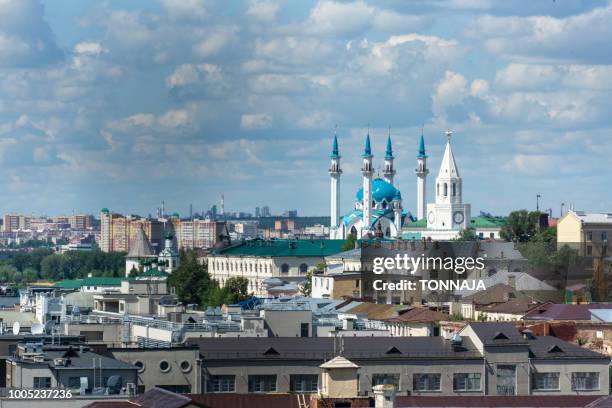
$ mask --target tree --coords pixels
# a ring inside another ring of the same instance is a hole
[[[227,291],[226,303],[233,304],[246,299],[250,297],[248,290],[249,281],[247,278],[240,276],[236,277],[232,277],[227,280],[223,289]]]
[[[527,242],[537,233],[537,226],[541,213],[536,211],[534,212],[530,212],[526,210],[520,210],[511,212],[501,230],[500,234],[503,239],[514,242]]]
[[[474,229],[472,228],[465,228],[467,229],[462,229],[459,234],[456,238],[455,240],[458,241],[477,241],[480,239],[479,238],[476,234]]]
[[[354,249],[355,249],[356,238],[354,234],[349,234],[346,239],[341,248],[342,251],[348,251]]]
[[[201,299],[201,294],[207,292],[212,281],[205,267],[198,262],[196,251],[190,250],[186,251],[182,250],[179,255],[180,259],[180,264],[178,268],[170,274],[168,281],[168,285],[174,288],[179,300],[185,304],[198,303]]]
[[[301,294],[306,297],[311,296],[312,292],[312,276],[324,273],[327,266],[326,262],[321,262],[316,265],[314,269],[311,270],[306,273],[304,283],[300,289]]]

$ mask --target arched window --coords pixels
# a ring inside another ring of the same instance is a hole
[[[282,264],[281,267],[281,272],[284,273],[288,273],[289,271],[289,265],[287,264]]]
[[[454,181],[452,184],[452,195],[453,197],[456,196],[456,184]]]
[[[385,232],[385,236],[389,236],[391,235],[391,231],[389,227],[387,227]]]
[[[448,184],[446,183],[444,183],[443,188],[444,197],[447,197],[448,195]]]
[[[437,194],[439,197],[440,193],[440,186],[438,182],[437,187]]]
[[[302,273],[306,273],[308,270],[308,265],[304,263],[303,263],[301,264],[300,264],[299,268],[299,272]]]
[[[387,204],[386,200],[383,200],[382,203],[382,208],[385,209],[387,208]]]

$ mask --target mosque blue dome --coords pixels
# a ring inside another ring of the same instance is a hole
[[[380,178],[377,178],[372,181],[372,197],[375,202],[381,202],[385,199],[389,204],[396,197],[401,197],[399,190],[385,180]],[[358,190],[356,197],[357,201],[363,201],[363,187]]]

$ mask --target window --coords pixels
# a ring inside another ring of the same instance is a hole
[[[159,367],[162,372],[166,372],[170,371],[170,365],[167,360],[163,360],[159,362]]]
[[[590,245],[588,245],[586,249],[587,251],[587,255],[592,255],[592,246]]]
[[[309,337],[309,323],[301,323],[300,326],[300,332],[301,337]]]
[[[303,263],[301,264],[300,264],[299,268],[299,272],[302,273],[306,273],[308,270],[308,265],[304,263]]]
[[[138,369],[139,374],[140,373],[144,372],[145,368],[145,366],[143,362],[141,361],[135,361],[134,364]]]
[[[590,231],[588,231],[587,234],[587,240],[591,241],[593,236],[593,233]]]
[[[516,365],[498,365],[496,377],[497,377],[497,395],[515,395],[516,381]]]
[[[180,367],[182,371],[186,373],[190,371],[191,369],[191,364],[189,361],[185,360],[184,360],[180,363]]]
[[[453,380],[453,389],[456,391],[479,391],[481,388],[481,373],[455,373]]]
[[[372,374],[372,387],[379,385],[387,384],[391,384],[395,386],[396,390],[399,390],[400,384],[400,374]]]
[[[541,373],[534,373],[533,378],[532,385],[533,383],[533,389],[538,390],[559,390],[559,372],[543,372]]]
[[[47,388],[51,388],[51,377],[33,377],[33,388],[36,389]]]
[[[289,265],[287,264],[282,264],[281,267],[281,272],[284,273],[288,273],[289,271]]]
[[[453,181],[452,186],[452,195],[453,197],[456,196],[456,185]]]
[[[248,375],[248,391],[253,393],[262,392],[276,392],[276,375]]]
[[[439,391],[441,386],[441,374],[415,374],[413,378],[413,389],[416,391]]]
[[[215,375],[208,378],[206,391],[212,393],[235,392],[235,375]]]
[[[608,235],[606,231],[605,231],[601,233],[601,239],[602,241],[606,241],[608,239]]]
[[[444,197],[447,197],[448,195],[448,185],[449,184],[445,183],[443,185],[443,193]]]
[[[571,382],[572,387],[572,391],[593,390],[599,390],[599,372],[573,372]]]
[[[314,375],[290,375],[290,392],[316,392],[318,389],[318,377],[315,373]]]
[[[72,389],[76,389],[80,388],[81,380],[80,382],[80,377],[69,377],[68,380],[68,385],[67,383],[68,388]]]

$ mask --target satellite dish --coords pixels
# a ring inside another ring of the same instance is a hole
[[[38,323],[34,323],[31,328],[31,334],[39,335],[44,333],[44,327],[42,324]]]
[[[16,322],[14,322],[12,330],[14,335],[18,335],[20,331],[20,324],[17,320]]]

